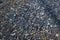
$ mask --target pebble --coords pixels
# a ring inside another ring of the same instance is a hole
[[[0,1],[0,13],[1,11],[0,18],[0,37],[1,35],[0,40],[53,40],[57,39],[58,40],[60,37],[59,38],[60,34],[59,32],[60,30],[60,23],[59,25],[60,21],[60,18],[59,20],[60,14],[59,15],[60,11],[59,13],[60,9],[60,2],[57,0],[8,0],[10,1],[4,0],[6,1]],[[54,37],[58,37],[58,39],[56,38]],[[42,35],[44,36],[41,36]],[[55,36],[52,36],[53,35]]]

